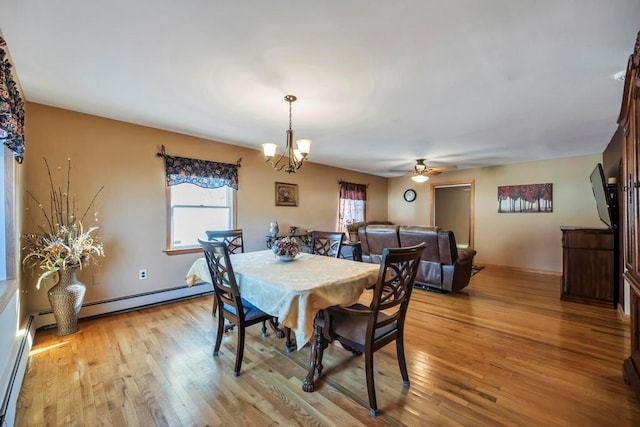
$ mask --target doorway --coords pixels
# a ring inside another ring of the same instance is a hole
[[[436,183],[431,184],[431,214],[432,224],[443,229],[453,231],[456,241],[457,247],[462,248],[473,247],[474,243],[474,181],[466,182]]]

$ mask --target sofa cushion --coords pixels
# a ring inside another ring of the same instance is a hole
[[[436,227],[410,226],[401,226],[399,229],[399,240],[402,247],[417,245],[423,242],[426,243],[426,247],[423,251],[421,259],[425,261],[439,262],[441,261],[440,248],[438,241],[438,233],[440,229]]]
[[[400,247],[398,235],[398,225],[368,225],[368,226],[360,228],[359,232],[362,231],[360,235],[363,254],[365,254],[368,249],[369,262],[377,263],[381,263],[383,248],[395,248]],[[363,238],[366,239],[366,249],[363,243]]]

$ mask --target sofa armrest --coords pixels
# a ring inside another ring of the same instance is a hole
[[[443,281],[442,289],[447,292],[457,292],[459,291],[468,285],[471,277],[473,258],[477,252],[472,249],[463,249],[459,251],[457,261],[452,265],[442,265]]]
[[[458,259],[456,260],[456,264],[463,264],[472,263],[474,257],[476,253],[476,251],[472,249],[461,249],[458,253]]]

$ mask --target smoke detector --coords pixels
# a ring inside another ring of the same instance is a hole
[[[623,70],[618,72],[613,75],[613,79],[619,82],[624,82],[626,71],[627,70]]]

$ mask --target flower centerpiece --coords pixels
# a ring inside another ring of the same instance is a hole
[[[85,227],[83,222],[104,187],[97,191],[81,217],[77,220],[75,198],[70,195],[71,188],[70,181],[71,163],[69,158],[65,188],[55,184],[47,159],[44,159],[50,186],[50,199],[48,211],[33,193],[27,191],[28,196],[33,200],[44,217],[45,224],[39,226],[39,233],[24,234],[24,252],[23,265],[39,271],[36,288],[39,289],[43,280],[58,273],[58,283],[49,290],[48,295],[58,326],[58,335],[64,335],[77,331],[77,319],[85,289],[84,285],[76,280],[76,270],[95,263],[98,257],[104,256],[104,249],[100,237],[96,235],[97,226]],[[75,313],[67,313],[71,307]],[[93,219],[97,221],[96,213]]]
[[[273,247],[273,252],[280,260],[285,261],[289,261],[293,260],[300,251],[299,245],[296,239],[291,237],[284,237],[284,238],[277,240]]]

